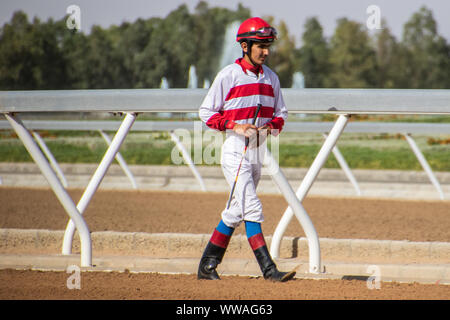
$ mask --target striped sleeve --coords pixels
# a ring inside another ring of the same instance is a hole
[[[216,77],[211,86],[199,109],[199,116],[204,123],[210,128],[222,131],[226,129],[230,129],[234,126],[234,122],[229,120],[224,116],[223,111],[223,107],[225,98],[224,94],[229,91],[229,87],[228,80],[226,79],[224,70],[221,70]]]

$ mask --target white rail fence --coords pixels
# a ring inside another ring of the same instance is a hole
[[[439,182],[420,149],[413,139],[411,135],[420,134],[432,135],[441,134],[450,134],[450,125],[443,123],[408,123],[374,122],[349,122],[346,127],[345,132],[360,133],[389,133],[402,134],[427,175],[430,181],[436,189],[441,200],[445,197]],[[68,183],[59,165],[37,130],[98,131],[109,146],[112,140],[104,131],[116,131],[120,127],[121,121],[79,121],[67,120],[63,121],[49,120],[24,120],[24,124],[32,133],[53,168],[63,184],[67,189]],[[185,147],[179,140],[175,132],[178,128],[191,131],[195,130],[193,121],[136,121],[130,131],[148,132],[159,131],[168,131],[173,141],[197,180],[202,191],[207,191],[204,181]],[[287,122],[283,132],[308,133],[322,133],[325,139],[333,126],[333,122]],[[338,163],[353,186],[357,195],[362,194],[357,181],[336,144],[332,151]],[[134,176],[120,152],[117,152],[115,158],[129,180],[133,189],[138,189],[138,185]],[[10,129],[11,127],[8,121],[0,121],[0,129]],[[201,130],[211,130],[201,122]]]
[[[100,90],[18,91],[0,92],[0,109],[48,181],[70,218],[65,234],[63,246],[63,254],[71,254],[73,236],[76,228],[79,232],[81,243],[81,266],[92,266],[92,246],[89,229],[82,215],[102,180],[106,172],[135,121],[138,114],[145,112],[179,112],[196,113],[206,93],[205,89],[143,89],[141,90]],[[335,147],[352,114],[428,114],[433,115],[450,114],[450,90],[411,90],[347,89],[282,89],[285,101],[291,113],[325,113],[339,115],[336,123],[328,130],[320,130],[328,133],[324,143],[295,194],[278,165],[270,156],[267,164],[277,170],[271,170],[273,180],[277,185],[289,204],[274,233],[271,246],[271,254],[277,258],[279,254],[279,248],[283,234],[295,214],[305,232],[309,247],[309,273],[322,273],[319,240],[317,232],[302,203],[329,155]],[[124,113],[125,117],[110,144],[102,160],[77,205],[72,201],[65,187],[20,118],[20,114],[29,112],[109,112]],[[290,130],[291,123],[287,123],[286,130]]]

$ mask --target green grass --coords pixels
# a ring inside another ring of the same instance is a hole
[[[422,170],[421,166],[412,151],[408,148],[379,150],[368,147],[340,147],[339,149],[346,160],[350,168],[359,169],[373,169],[382,170],[386,169],[399,170]],[[320,145],[297,146],[299,145],[280,145],[280,155],[279,159],[281,167],[309,167],[320,149]],[[443,150],[436,148],[422,152],[432,168],[437,171],[450,171],[450,148]],[[325,168],[339,168],[339,164],[332,153],[325,164]]]
[[[80,145],[64,143],[45,142],[59,163],[96,163],[100,162],[107,147],[101,148],[95,148],[93,149],[86,145]],[[0,162],[29,162],[33,160],[23,145],[16,143],[0,143]]]
[[[422,170],[421,166],[406,142],[400,136],[390,135],[343,134],[337,145],[350,167],[354,169],[383,169],[406,170]],[[55,132],[50,132],[46,135],[45,142],[59,163],[99,163],[106,150],[106,145],[102,138],[92,133],[83,135],[77,134],[70,136],[66,134],[62,136]],[[120,150],[128,164],[153,165],[169,165],[174,164],[171,159],[171,154],[175,146],[168,134],[158,133],[130,133]],[[309,167],[318,153],[324,138],[319,134],[293,134],[287,133],[280,135],[279,146],[279,159],[281,167]],[[427,136],[417,136],[416,141],[433,170],[440,171],[450,171],[450,144],[429,144]],[[4,132],[0,133],[0,162],[32,162],[31,158],[19,140],[9,133]],[[340,168],[333,155],[332,153],[324,166],[327,168]],[[205,146],[210,142],[205,142]]]

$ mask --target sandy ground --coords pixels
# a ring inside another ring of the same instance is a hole
[[[450,201],[377,200],[373,199],[308,197],[304,202],[304,206],[311,218],[320,237],[331,238],[371,239],[450,242]],[[168,232],[201,234],[210,233],[220,220],[220,214],[226,203],[228,195],[223,193],[133,191],[109,191],[99,190],[94,196],[84,215],[91,231],[119,231],[159,233]],[[52,191],[48,189],[33,189],[0,187],[0,228],[44,229],[57,230],[64,230],[68,220],[68,216]],[[288,204],[281,195],[261,195],[265,218],[263,229],[265,235],[272,235]],[[286,236],[304,236],[304,231],[294,217],[286,232]],[[76,203],[82,195],[82,190],[71,190],[70,194]],[[234,234],[245,233],[245,227],[241,225]]]
[[[1,270],[0,275],[0,298],[5,299],[121,299],[199,300],[252,300],[256,299],[261,300],[349,299],[450,299],[450,285],[428,284],[430,285],[382,282],[379,289],[368,289],[366,282],[359,280],[304,280],[297,279],[284,283],[275,283],[267,281],[260,277],[254,278],[230,276],[218,281],[197,280],[194,275],[170,275],[150,274],[86,272],[81,274],[80,289],[68,289],[66,285],[69,274],[61,272],[22,271],[10,270]],[[15,279],[15,284],[10,280]]]
[[[410,299],[450,299],[450,286],[444,285],[403,284],[383,282],[380,290],[369,290],[364,280],[297,280],[281,284],[272,283],[261,278],[235,277],[223,277],[222,281],[199,281],[190,275],[172,275],[82,272],[81,290],[69,290],[66,285],[69,274],[62,272],[52,272],[0,270],[0,299],[218,299]],[[374,200],[351,198],[340,198],[308,197],[304,203],[320,237],[335,238],[407,240],[416,241],[439,241],[450,242],[450,201]],[[124,191],[107,191],[99,190],[86,211],[85,217],[91,231],[137,231],[155,233],[166,232],[189,233],[210,233],[219,221],[221,211],[227,201],[227,193]],[[0,228],[44,229],[63,230],[67,223],[67,216],[51,190],[0,187]],[[263,203],[265,218],[263,229],[266,235],[271,235],[288,204],[280,195],[265,195],[260,197]],[[285,234],[291,236],[304,236],[300,224],[294,219]],[[81,196],[82,190],[69,190],[76,203]],[[240,226],[235,233],[245,233],[244,227]]]

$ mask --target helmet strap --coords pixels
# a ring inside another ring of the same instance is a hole
[[[254,43],[255,42],[247,39],[245,42],[247,43],[247,53],[243,52],[243,57],[247,54],[250,61],[254,66],[258,65],[252,60],[251,55],[251,50]]]

